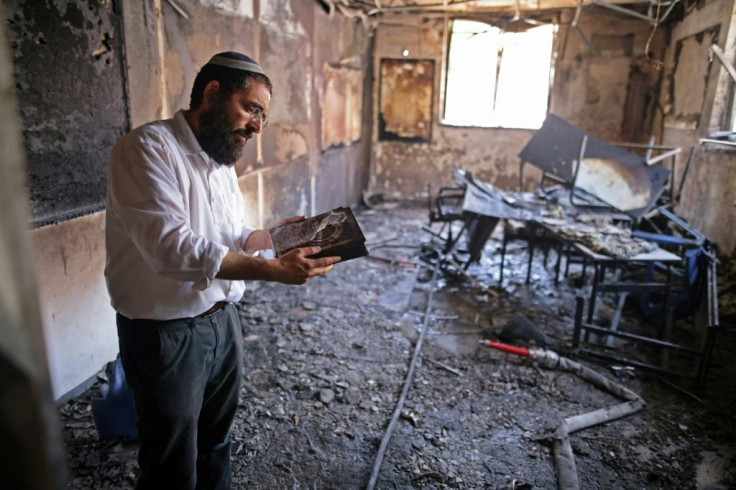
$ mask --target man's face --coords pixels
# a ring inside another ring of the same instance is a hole
[[[267,85],[252,79],[248,88],[237,90],[228,97],[215,96],[212,104],[201,112],[199,116],[199,141],[204,151],[220,165],[233,166],[241,156],[246,142],[255,134],[260,133],[266,118],[270,101],[270,94]],[[262,116],[254,119],[254,114],[262,114]]]

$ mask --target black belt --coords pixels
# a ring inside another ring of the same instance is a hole
[[[228,303],[224,301],[220,301],[216,303],[213,306],[203,313],[196,316],[193,318],[201,318],[209,316],[221,310],[226,306],[230,303]]]

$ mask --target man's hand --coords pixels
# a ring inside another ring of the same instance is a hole
[[[233,280],[258,280],[273,281],[288,284],[303,284],[315,277],[329,272],[334,264],[340,261],[340,257],[334,256],[312,259],[308,257],[318,253],[322,249],[319,247],[306,247],[293,250],[276,259],[267,259],[240,254],[230,251],[223,260],[216,277],[220,279]]]
[[[267,229],[256,230],[251,233],[245,243],[244,251],[251,254],[261,250],[272,249],[272,244],[269,232],[270,229],[283,225],[296,222],[302,221],[307,218],[304,214],[283,219]]]
[[[303,284],[317,276],[323,275],[332,270],[334,264],[340,261],[340,257],[334,256],[323,257],[318,259],[310,259],[309,256],[316,254],[321,250],[320,247],[305,247],[292,250],[275,260],[276,264],[275,272],[276,276],[276,281],[288,284]]]

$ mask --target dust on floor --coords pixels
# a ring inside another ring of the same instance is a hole
[[[239,411],[232,431],[233,482],[236,489],[366,489],[382,441],[402,391],[431,292],[432,300],[427,330],[407,397],[378,473],[376,489],[447,488],[557,488],[551,435],[565,417],[609,406],[621,401],[595,388],[570,373],[545,369],[514,356],[489,349],[479,343],[480,339],[494,339],[515,314],[522,314],[563,354],[576,357],[570,350],[576,296],[587,292],[578,266],[555,287],[552,267],[545,267],[540,257],[534,260],[530,284],[525,284],[527,255],[524,243],[511,243],[502,285],[498,285],[500,235],[496,232],[486,246],[481,261],[468,270],[477,283],[451,272],[431,281],[431,269],[420,258],[420,245],[428,240],[425,208],[406,206],[391,210],[356,210],[372,256],[338,264],[331,273],[300,287],[271,284],[252,285],[239,305],[246,345],[245,371]],[[720,333],[704,391],[695,394],[687,383],[609,364],[576,359],[641,395],[647,403],[645,410],[616,421],[579,431],[570,437],[581,488],[714,489],[735,487],[736,385],[733,360],[736,347],[732,326]],[[133,488],[137,470],[135,442],[99,440],[92,417],[91,399],[100,393],[98,385],[59,407],[70,472],[70,488]],[[634,310],[627,309],[623,317],[629,326],[649,328]],[[615,304],[612,298],[602,298],[598,316],[610,315]],[[678,334],[695,336],[686,317],[678,322]]]

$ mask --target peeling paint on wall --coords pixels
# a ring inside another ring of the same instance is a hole
[[[626,18],[592,7],[580,20],[581,28],[590,35],[602,58],[597,58],[577,35],[570,35],[564,56],[556,58],[554,86],[550,95],[552,105],[550,111],[609,141],[619,141],[632,64],[641,58],[652,28],[639,20]],[[372,149],[373,174],[370,181],[375,190],[397,197],[412,198],[426,195],[426,185],[431,184],[433,189],[451,183],[451,169],[466,168],[481,179],[505,189],[517,189],[519,185],[519,152],[533,135],[533,131],[492,128],[461,128],[445,126],[437,119],[440,114],[437,104],[433,110],[432,140],[430,145],[383,140],[380,135],[381,120],[377,118]],[[443,19],[402,18],[400,22],[380,26],[376,35],[376,79],[381,76],[379,61],[383,59],[398,59],[405,48],[415,57],[433,59],[437,70],[443,69]],[[653,38],[650,47],[654,59],[661,57],[666,41],[666,29],[659,29]],[[530,188],[537,185],[538,176],[531,167],[524,172],[525,184]],[[440,104],[441,75],[435,77],[433,102]],[[376,113],[384,109],[381,85],[374,95]],[[635,131],[647,138],[651,129],[651,115],[649,124],[635,127]],[[656,92],[660,79],[655,75],[646,80]],[[654,112],[656,100],[645,108]],[[563,35],[557,37],[558,55]]]
[[[265,24],[272,24],[279,25],[282,29],[282,34],[286,36],[306,36],[306,33],[302,25],[296,17],[294,12],[291,7],[292,0],[271,0],[273,1],[263,3],[261,7],[261,11],[258,19]]]
[[[308,123],[312,118],[311,108],[309,102],[311,95],[308,90],[312,75],[311,59],[312,41],[308,36],[283,35],[283,26],[279,24],[261,25],[262,50],[259,61],[269,75],[274,85],[274,95],[271,101],[269,117],[272,123],[293,125]],[[263,155],[267,162],[269,155]]]
[[[639,20],[620,16],[592,6],[580,19],[578,26],[589,35],[598,56],[574,31],[563,30],[556,42],[558,57],[555,62],[555,75],[550,97],[550,113],[557,115],[606,141],[646,141],[653,132],[653,114],[656,108],[656,100],[648,105],[630,94],[630,90],[650,90],[655,94],[659,92],[660,79],[658,75],[649,76],[654,60],[660,59],[666,47],[666,29],[660,28],[654,34],[651,40],[652,28]],[[631,73],[637,69],[646,76],[632,82]],[[650,59],[646,57],[645,47],[648,47]],[[645,116],[648,124],[640,124]]]
[[[720,23],[696,34],[677,41],[674,56],[675,67],[671,74],[669,82],[669,99],[667,105],[670,110],[665,120],[665,126],[672,128],[693,130],[698,128],[700,121],[711,71],[712,61],[709,49],[712,44],[717,43],[720,30]]]
[[[657,65],[652,62],[642,55],[632,60],[629,76],[621,124],[621,141],[639,143],[644,143],[648,141],[649,137],[656,132],[652,130],[654,118],[657,113],[662,74]]]
[[[326,64],[322,70],[324,81],[324,100],[322,106],[321,141],[321,146],[323,150],[333,146],[349,145],[360,140],[362,113],[361,109],[363,76],[360,70],[341,67],[334,68]]]
[[[704,88],[705,96],[697,129],[687,129],[664,124],[662,144],[683,147],[694,146],[698,148],[684,186],[680,202],[677,207],[678,215],[712,240],[719,244],[719,255],[730,256],[736,252],[736,214],[734,210],[736,183],[736,157],[732,150],[699,144],[698,139],[708,136],[708,132],[727,129],[717,124],[713,125],[713,116],[723,115],[723,107],[727,105],[734,86],[729,77],[719,68],[710,68],[710,76]],[[708,60],[707,51],[702,57],[685,59],[681,56],[675,64],[676,45],[684,40],[689,40],[692,48],[702,43],[695,37],[720,24],[718,39],[708,39],[707,34],[702,40],[703,47],[708,49],[710,40],[715,42],[727,52],[733,53],[736,34],[736,10],[733,0],[712,0],[689,10],[680,23],[672,27],[672,34],[665,62],[665,83],[660,102],[667,112],[666,116],[675,115],[675,106],[669,104],[672,91],[673,71],[691,72],[695,75],[704,76],[703,66],[689,63],[701,63]],[[682,157],[678,163],[678,175],[682,175],[686,159]],[[725,78],[727,92],[720,92],[716,89]]]
[[[718,243],[720,253],[728,256],[736,253],[736,235],[733,231],[736,220],[736,159],[731,150],[723,149],[713,146],[701,146],[696,156],[693,169],[695,173],[687,178],[683,191],[682,200],[679,207],[683,213],[683,217],[694,227],[711,239]]]
[[[431,141],[434,76],[434,60],[416,60],[382,59],[380,67],[381,80],[380,87],[379,140],[401,140],[419,142],[427,142]]]
[[[426,199],[427,185],[431,185],[433,190],[452,183],[452,170],[457,167],[469,170],[477,177],[500,187],[511,189],[518,187],[518,153],[531,136],[532,131],[444,126],[439,120],[440,88],[440,76],[434,76],[431,142],[389,141],[379,139],[380,120],[377,116],[373,133],[371,189],[389,196],[408,199]],[[381,26],[376,33],[375,78],[380,79],[380,59],[397,59],[405,48],[414,56],[433,60],[436,71],[440,69],[443,56],[443,45],[444,19],[401,18],[401,23]],[[374,113],[379,113],[380,92],[381,86],[377,85],[374,91]]]
[[[253,18],[254,15],[253,0],[199,0],[200,4],[206,7],[214,8],[219,14],[231,16],[235,16],[249,18]]]
[[[285,129],[280,131],[276,139],[277,141],[273,154],[279,163],[284,163],[308,157],[308,144],[303,134],[298,131]]]

